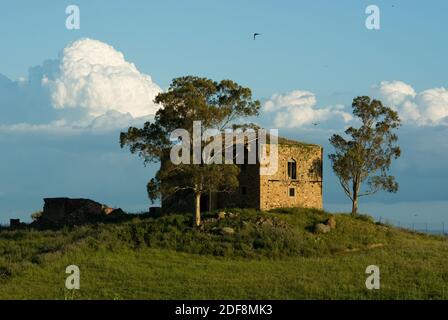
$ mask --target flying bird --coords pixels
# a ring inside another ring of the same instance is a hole
[[[311,123],[315,126],[316,126],[320,123]]]
[[[256,36],[262,35],[258,33],[254,33],[253,36],[253,40],[257,39],[256,38]]]

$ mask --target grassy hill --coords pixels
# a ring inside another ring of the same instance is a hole
[[[81,226],[53,231],[22,230],[16,231],[0,231],[0,299],[446,299],[448,295],[448,238],[418,234],[384,225],[377,224],[367,217],[354,218],[343,214],[335,215],[337,227],[327,234],[314,233],[315,225],[329,217],[325,212],[308,209],[282,209],[269,212],[235,209],[232,216],[216,220],[216,214],[205,215],[204,227],[200,230],[192,229],[190,216],[174,215],[157,218],[142,216],[124,222]],[[72,264],[79,265],[81,272],[81,290],[69,291],[65,289],[65,267]],[[366,267],[373,264],[379,266],[381,273],[381,289],[372,291],[365,289]],[[224,228],[232,228],[233,234],[226,234]]]

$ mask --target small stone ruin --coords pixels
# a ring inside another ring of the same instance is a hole
[[[24,223],[19,220],[21,219],[10,219],[10,228],[13,229],[18,229],[24,227],[25,225]]]
[[[41,216],[37,222],[40,225],[73,225],[100,221],[105,218],[111,216],[123,214],[125,213],[120,209],[114,209],[89,199],[54,198],[45,198],[43,211]]]

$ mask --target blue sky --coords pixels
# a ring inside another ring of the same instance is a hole
[[[0,13],[0,118],[2,154],[0,161],[0,222],[15,216],[25,217],[42,206],[42,198],[48,196],[90,197],[99,201],[131,210],[145,209],[148,205],[144,186],[154,171],[154,167],[145,168],[137,158],[118,146],[119,125],[113,130],[79,130],[72,132],[67,128],[87,119],[74,117],[71,113],[85,110],[76,106],[55,108],[56,81],[61,80],[67,88],[73,88],[72,78],[50,78],[50,85],[43,89],[40,83],[48,68],[43,61],[58,59],[60,52],[74,41],[84,38],[94,39],[109,45],[123,54],[126,62],[133,63],[141,74],[148,75],[161,90],[167,88],[172,78],[189,74],[205,76],[218,80],[229,78],[251,88],[255,97],[263,102],[274,101],[275,111],[262,113],[259,122],[270,127],[279,127],[280,133],[289,137],[323,144],[328,151],[328,137],[350,123],[339,119],[338,106],[349,112],[352,98],[358,95],[379,95],[396,106],[408,118],[399,135],[404,154],[393,168],[402,188],[397,195],[381,194],[364,201],[389,204],[384,213],[372,212],[375,216],[388,215],[410,220],[409,208],[437,202],[435,218],[428,212],[428,219],[446,220],[444,210],[448,213],[446,182],[448,177],[447,123],[443,111],[448,103],[445,90],[435,90],[447,88],[448,24],[445,19],[448,8],[446,1],[217,1],[96,1],[2,1]],[[331,209],[339,209],[346,201],[326,162],[325,206]],[[65,8],[70,4],[78,4],[81,14],[81,30],[65,29]],[[368,30],[365,26],[365,9],[370,3],[380,7],[381,30]],[[311,116],[323,124],[314,129],[301,115],[303,108],[324,109],[325,117]],[[90,120],[99,115],[98,105],[77,97],[76,103],[86,103]],[[290,113],[300,125],[278,122],[277,115]],[[294,91],[307,94],[296,94],[293,105],[282,105]],[[410,117],[409,104],[420,110],[420,116]],[[410,203],[408,208],[389,209],[394,204]],[[68,120],[52,131],[53,120]],[[303,101],[303,96],[312,97],[317,101],[309,105]],[[131,114],[132,119],[140,115],[136,105]],[[262,33],[255,42],[251,39],[254,32]],[[48,125],[43,130],[32,125]],[[18,123],[25,123],[27,127],[17,128]],[[275,93],[285,99],[273,99]],[[31,81],[33,76],[37,77],[37,83]]]

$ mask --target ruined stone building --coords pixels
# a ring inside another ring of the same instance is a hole
[[[44,198],[44,208],[40,215],[33,223],[34,226],[39,227],[48,227],[66,225],[78,225],[87,223],[103,221],[107,217],[114,217],[125,214],[121,209],[114,209],[89,199],[74,199],[62,197],[60,198]]]
[[[256,164],[240,164],[239,189],[229,193],[220,193],[203,195],[201,199],[201,211],[207,211],[216,209],[237,207],[242,208],[254,208],[260,210],[267,210],[275,208],[298,207],[305,207],[323,209],[323,180],[322,176],[323,154],[323,149],[320,145],[309,144],[283,138],[278,138],[278,168],[276,173],[272,175],[260,175],[261,165],[258,160]],[[184,193],[176,195],[162,201],[162,208],[164,212],[193,212],[194,208],[193,196]]]

